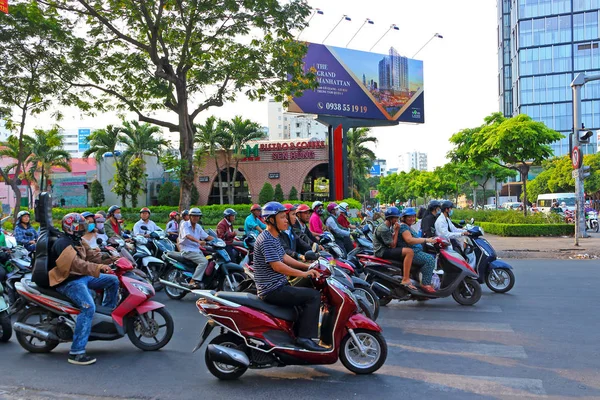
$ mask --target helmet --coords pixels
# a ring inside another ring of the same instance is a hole
[[[297,213],[308,212],[312,210],[305,204],[300,204],[297,208]]]
[[[108,215],[111,216],[117,211],[115,210],[119,210],[121,207],[117,205],[112,205],[108,210]]]
[[[314,203],[313,201],[312,207],[311,207],[313,211],[316,207],[323,206],[323,203],[320,201],[315,201]]]
[[[223,213],[224,217],[235,216],[237,215],[237,212],[231,208],[227,208]]]
[[[334,209],[335,209],[339,208],[338,204],[334,202],[330,202],[327,207],[327,211],[330,213],[332,213]]]
[[[20,223],[21,219],[24,215],[29,215],[30,217],[30,213],[27,211],[20,211],[17,215],[17,222]]]
[[[444,211],[444,210],[454,208],[454,204],[450,201],[445,201],[441,203],[441,210]]]
[[[439,207],[441,207],[441,203],[440,202],[436,200],[432,200],[428,205],[427,209],[430,211],[432,211]]]
[[[170,219],[173,219],[178,215],[180,214],[176,211],[174,211],[170,213],[169,216]]]
[[[190,215],[189,214],[189,210],[185,209],[187,210],[185,210],[181,213],[182,217]]]
[[[257,211],[255,210],[261,211],[262,209],[262,207],[258,204],[253,204],[250,210],[251,212],[253,211]]]
[[[91,217],[95,218],[95,214],[92,213],[88,211],[84,212],[80,214],[85,218]]]
[[[70,235],[77,237],[82,237],[87,231],[87,223],[85,219],[81,214],[75,213],[69,213],[63,217],[62,222],[62,229],[65,234]]]
[[[296,206],[291,204],[292,203],[286,203],[282,205],[286,208],[287,212],[294,211],[298,210]]]
[[[347,213],[348,207],[349,207],[348,203],[344,202],[343,202],[339,204],[339,208],[343,213]]]
[[[266,204],[265,205],[262,209],[261,215],[263,218],[267,218],[271,216],[274,216],[282,212],[287,212],[287,210],[282,204],[278,202],[273,201]]]
[[[409,207],[405,209],[402,214],[402,217],[409,216],[415,216],[416,214],[415,208]]]
[[[151,212],[149,208],[145,207],[144,206],[141,210],[140,208],[140,214],[144,212],[149,212],[147,213],[151,214]]]
[[[202,213],[200,209],[198,208],[193,208],[189,211],[189,215],[192,216],[202,216]]]
[[[103,223],[105,222],[105,218],[102,214],[98,213],[94,216],[96,222],[99,223]]]
[[[387,208],[385,212],[385,217],[386,219],[396,217],[394,218],[398,218],[401,216],[400,212],[398,208],[394,206]]]
[[[96,212],[96,216],[100,215],[104,218],[106,218],[107,214],[105,211],[101,210]]]

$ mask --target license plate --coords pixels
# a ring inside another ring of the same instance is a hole
[[[201,333],[199,342],[193,350],[192,353],[196,352],[197,350],[201,348],[203,344],[211,333],[214,328],[216,324],[211,320],[209,320],[204,327]]]

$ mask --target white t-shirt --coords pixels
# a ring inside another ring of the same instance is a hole
[[[205,240],[209,236],[199,224],[195,224],[195,227],[192,227],[191,221],[186,221],[181,224],[180,230],[179,243],[179,250],[183,252],[185,251],[196,252],[200,252],[199,245],[195,242],[187,238],[188,234],[198,240]]]
[[[84,237],[82,237],[82,241],[83,240],[91,247],[89,248],[95,249],[99,247],[97,243],[97,234],[94,234],[89,240]]]
[[[153,221],[149,220],[146,222],[140,219],[134,226],[133,233],[135,235],[143,235],[148,234],[159,229],[158,227]],[[147,231],[143,231],[140,227],[145,226],[149,229]]]

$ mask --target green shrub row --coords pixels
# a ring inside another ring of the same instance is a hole
[[[455,220],[459,220],[463,219],[467,221],[474,217],[476,222],[489,222],[505,224],[559,224],[564,223],[562,217],[556,214],[537,213],[533,214],[529,214],[525,217],[522,211],[510,210],[481,210],[477,211],[473,210],[457,210],[454,210],[452,218]]]
[[[526,237],[549,236],[570,236],[574,235],[574,224],[510,224],[486,222],[475,223],[485,231],[483,232],[500,236],[515,237]]]

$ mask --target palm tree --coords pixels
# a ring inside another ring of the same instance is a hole
[[[96,130],[89,135],[87,139],[90,147],[84,152],[83,157],[87,158],[93,155],[95,160],[99,163],[102,161],[105,153],[111,153],[113,156],[116,173],[114,178],[110,180],[115,183],[112,189],[117,195],[121,196],[122,202],[122,206],[126,207],[127,184],[127,171],[125,163],[121,161],[123,157],[118,155],[117,149],[122,128],[109,125],[104,129]]]
[[[232,156],[235,162],[234,172],[231,180],[229,180],[229,186],[228,195],[230,204],[234,204],[235,184],[237,177],[238,169],[240,160],[245,157],[243,153],[245,145],[249,142],[255,140],[263,139],[266,136],[261,127],[258,123],[253,122],[248,119],[244,119],[240,116],[236,116],[231,121],[227,121],[222,125],[228,137],[230,138],[227,144],[231,144],[227,149],[231,148],[232,152]]]
[[[0,158],[5,157],[15,160],[16,161],[6,166],[3,170],[5,175],[8,176],[11,172],[17,168],[17,161],[20,153],[19,150],[20,149],[18,136],[10,135],[5,142],[0,142]],[[22,166],[22,170],[18,178],[25,178],[29,183],[29,204],[33,204],[33,193],[32,184],[37,191],[37,182],[34,176],[29,175],[29,166],[26,159],[24,160]],[[33,140],[33,138],[29,136],[24,136],[22,144],[22,154],[31,154],[31,147]]]
[[[72,167],[70,165],[71,157],[70,153],[64,150],[64,140],[60,133],[58,128],[55,127],[49,130],[34,129],[34,135],[30,150],[31,154],[26,161],[30,164],[29,172],[33,177],[38,171],[41,175],[39,183],[40,189],[42,191],[46,190],[48,177],[50,175],[52,167],[61,167],[70,172]]]
[[[137,121],[124,121],[121,131],[120,140],[126,148],[123,154],[123,162],[129,164],[129,192],[133,207],[137,207],[137,196],[141,190],[143,177],[145,169],[145,162],[143,157],[146,155],[155,155],[159,160],[162,147],[168,146],[169,142],[164,139],[155,137],[155,134],[160,133],[161,129],[148,123],[141,124]]]
[[[224,204],[223,198],[222,181],[218,159],[217,152],[222,149],[221,144],[223,142],[224,138],[223,124],[213,116],[206,119],[205,124],[196,124],[196,129],[195,142],[205,149],[214,160],[217,173],[219,188],[219,196],[220,204]]]
[[[374,152],[364,145],[368,143],[377,143],[377,138],[368,135],[370,134],[370,128],[352,128],[347,133],[348,166],[349,180],[350,180],[349,185],[354,194],[355,186],[361,179],[364,179],[366,172],[371,166],[376,157]]]

